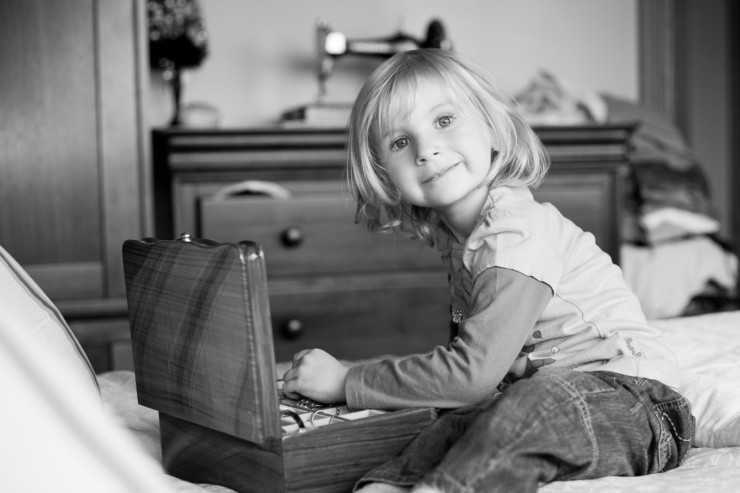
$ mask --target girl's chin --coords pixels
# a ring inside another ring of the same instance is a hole
[[[479,189],[467,190],[448,190],[444,193],[432,198],[428,202],[428,206],[440,212],[449,211],[451,212],[462,213],[478,214],[483,206],[487,195],[484,190],[479,194]]]

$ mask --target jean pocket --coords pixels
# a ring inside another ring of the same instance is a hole
[[[659,428],[657,450],[657,456],[658,472],[664,472],[679,466],[683,461],[690,449],[694,434],[695,422],[689,401],[684,396],[679,396],[674,399],[654,404],[654,412]]]

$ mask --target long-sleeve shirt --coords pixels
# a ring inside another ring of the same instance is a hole
[[[511,381],[552,368],[568,368],[581,371],[602,370],[655,379],[675,388],[679,385],[677,364],[671,352],[654,338],[659,333],[648,324],[635,297],[625,283],[620,270],[596,245],[592,234],[583,231],[560,214],[551,204],[537,204],[528,188],[499,187],[491,191],[481,217],[469,238],[461,245],[442,225],[438,231],[438,242],[442,258],[449,269],[453,320],[458,322],[458,333],[447,346],[437,346],[426,353],[350,368],[345,386],[348,404],[352,407],[396,409],[404,407],[427,406],[449,408],[475,402],[493,392],[504,379]]]

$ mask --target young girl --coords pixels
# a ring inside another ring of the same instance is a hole
[[[325,402],[346,401],[350,407],[393,409],[428,405],[446,410],[437,421],[419,435],[400,456],[368,473],[357,485],[381,492],[414,486],[414,491],[536,492],[539,483],[568,479],[585,479],[611,475],[640,475],[672,469],[682,462],[693,438],[694,422],[688,401],[677,393],[679,371],[673,356],[659,343],[619,270],[596,245],[592,234],[584,232],[548,204],[537,203],[529,190],[543,179],[549,163],[537,137],[486,72],[448,50],[426,49],[398,54],[378,68],[359,93],[349,123],[349,180],[358,201],[358,217],[372,230],[397,230],[437,245],[450,276],[451,316],[458,332],[448,345],[431,348],[430,352],[348,368],[322,350],[301,350],[284,376],[286,393]]]

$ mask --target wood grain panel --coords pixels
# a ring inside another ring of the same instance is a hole
[[[70,298],[93,298],[102,296],[104,289],[102,284],[103,274],[102,265],[98,262],[62,262],[58,263],[51,263],[27,265],[23,267],[33,279],[52,300]]]
[[[141,404],[171,415],[260,444],[280,436],[274,359],[264,263],[261,250],[256,244],[246,242],[235,245],[178,241],[129,241],[124,242],[123,252],[138,397]]]
[[[218,484],[228,487],[240,493],[300,492],[331,493],[346,493],[365,472],[397,455],[420,430],[436,418],[435,410],[424,408],[398,411],[348,422],[343,422],[283,437],[282,441],[269,450],[243,440],[164,414],[160,414],[160,427],[162,432],[163,462],[168,473],[191,482]]]
[[[285,492],[304,492],[308,491],[334,493],[351,491],[353,485],[364,473],[395,456],[426,426],[436,419],[436,412],[429,408],[422,408],[397,411],[349,422],[344,422],[316,429],[303,434],[293,434],[283,438],[283,455],[285,474]]]
[[[125,292],[121,246],[124,240],[142,236],[144,219],[143,211],[145,183],[143,151],[140,147],[139,127],[142,121],[136,103],[140,87],[137,57],[137,46],[139,31],[145,28],[139,11],[142,1],[97,0],[96,36],[98,47],[96,52],[99,82],[100,123],[99,130],[101,180],[102,195],[100,205],[106,221],[101,225],[103,259],[106,266],[105,288],[107,296],[123,296]]]
[[[96,137],[97,132],[96,43],[93,0],[73,0],[62,2],[49,2],[41,0],[4,0],[0,5],[0,101],[0,160],[3,172],[0,182],[0,242],[22,264],[101,261],[98,152]]]

